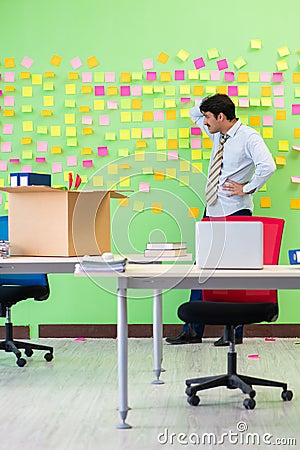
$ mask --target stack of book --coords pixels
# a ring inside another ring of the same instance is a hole
[[[144,252],[144,256],[147,258],[157,258],[161,257],[166,258],[171,258],[185,256],[187,255],[187,248],[185,242],[158,242],[154,243],[149,242],[146,246],[146,250]]]
[[[126,267],[127,259],[121,256],[115,255],[110,259],[108,260],[100,256],[91,256],[87,255],[83,257],[81,264],[76,264],[75,273],[90,272],[124,272]]]

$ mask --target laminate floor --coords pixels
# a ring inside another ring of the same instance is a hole
[[[256,406],[255,410],[246,410],[242,403],[246,396],[238,390],[218,388],[200,393],[201,402],[196,408],[187,404],[184,382],[186,378],[222,373],[226,371],[227,348],[213,348],[211,339],[205,339],[203,344],[179,346],[163,345],[164,355],[163,366],[166,370],[161,377],[166,384],[152,385],[153,345],[152,339],[129,339],[129,401],[131,409],[127,420],[134,428],[127,430],[118,430],[119,416],[117,410],[118,395],[117,370],[117,345],[114,339],[88,339],[84,341],[69,339],[40,339],[39,342],[55,346],[54,360],[49,363],[45,362],[41,352],[35,352],[24,368],[17,367],[13,354],[0,352],[0,450],[135,450],[203,448],[208,449],[241,449],[300,448],[300,345],[296,345],[297,339],[276,339],[273,343],[260,339],[246,339],[243,345],[237,346],[239,372],[287,382],[294,395],[292,402],[282,402],[281,389],[257,387]],[[251,359],[247,355],[259,354],[259,358]]]

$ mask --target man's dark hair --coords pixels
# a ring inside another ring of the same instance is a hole
[[[218,94],[204,98],[200,105],[200,109],[201,113],[210,112],[213,114],[216,119],[221,112],[226,116],[228,120],[232,120],[236,118],[235,113],[235,105],[228,95],[224,94]]]

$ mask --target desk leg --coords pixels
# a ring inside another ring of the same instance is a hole
[[[117,326],[118,348],[118,368],[119,390],[119,412],[122,422],[116,427],[122,429],[127,429],[132,427],[125,422],[127,416],[128,410],[128,332],[127,309],[127,289],[118,289],[118,322]]]
[[[154,351],[154,371],[157,378],[151,384],[164,384],[164,382],[159,379],[162,369],[161,370],[162,356],[162,291],[158,289],[154,289],[153,300],[153,329]]]

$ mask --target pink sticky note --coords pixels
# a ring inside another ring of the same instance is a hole
[[[77,166],[77,156],[73,156],[73,155],[71,156],[67,156],[67,166]]]
[[[228,86],[228,96],[238,96],[238,87],[236,86]]]
[[[273,87],[273,92],[274,96],[284,96],[284,86],[282,85],[276,85],[274,86]]]
[[[147,72],[146,75],[146,79],[149,81],[155,81],[157,77],[157,76],[156,72]]]
[[[183,70],[175,70],[174,75],[174,79],[177,80],[184,80],[185,78],[185,71]]]
[[[7,161],[0,161],[0,171],[7,171]]]
[[[153,59],[149,58],[150,59],[144,59],[142,62],[144,71],[145,70],[152,69],[153,67]]]
[[[28,69],[30,68],[34,61],[32,60],[34,59],[32,59],[27,56],[25,56],[22,61],[21,64],[24,67]]]
[[[82,163],[83,167],[88,168],[93,167],[93,160],[83,160]]]
[[[13,158],[9,160],[11,162],[9,163],[15,164],[19,164],[20,163],[20,159],[18,158]]]
[[[141,96],[142,94],[142,86],[132,86],[131,89],[132,96]]]
[[[52,173],[61,173],[62,171],[62,163],[58,162],[54,162],[56,163],[52,163]]]
[[[196,69],[200,69],[204,67],[205,67],[206,64],[205,63],[203,57],[200,57],[194,60],[193,61],[194,65]]]
[[[118,109],[118,102],[113,100],[108,100],[107,103],[107,108],[110,109]]]
[[[1,151],[4,153],[13,151],[12,150],[12,144],[13,143],[9,142],[2,141],[1,144]]]
[[[100,115],[99,120],[99,125],[104,126],[108,126],[110,123],[110,117],[107,115]]]
[[[92,81],[92,72],[82,72],[82,82],[89,83],[93,82]]]
[[[150,190],[150,183],[142,182],[140,182],[139,185],[139,191],[142,192],[149,192]]]
[[[35,159],[36,163],[46,163],[46,158],[44,157],[36,157]]]
[[[13,96],[4,96],[4,106],[6,106],[13,107],[14,105],[14,101],[15,97]]]
[[[247,358],[252,359],[257,359],[261,357],[257,354],[251,354],[247,356],[249,357]]]
[[[152,130],[153,132],[152,128],[143,128],[142,131],[142,138],[152,138]]]
[[[270,72],[261,72],[260,75],[260,81],[263,82],[270,82]]]
[[[37,144],[37,151],[40,152],[47,152],[48,150],[48,142],[44,141],[38,141]]]
[[[228,64],[226,59],[222,59],[220,60],[219,60],[216,62],[218,67],[218,70],[223,70],[228,68]]]
[[[15,82],[15,72],[5,72],[4,75],[4,82]]]
[[[163,121],[164,119],[164,111],[162,110],[155,110],[154,113],[154,121]]]
[[[275,72],[272,74],[273,82],[282,82],[283,80],[283,73],[281,72]]]
[[[121,86],[120,89],[120,95],[123,96],[130,96],[130,86]]]
[[[190,97],[183,97],[185,98],[180,98],[180,102],[183,103],[190,103],[191,99]]]
[[[210,80],[215,81],[220,80],[220,71],[216,70],[211,70],[210,73]]]
[[[273,126],[273,116],[263,116],[263,126]]]
[[[115,72],[105,72],[105,82],[115,82]]]
[[[201,138],[191,138],[190,142],[192,150],[193,149],[200,149],[201,147]]]
[[[101,146],[99,147],[98,148],[98,156],[107,156],[108,154],[108,147],[106,146]]]
[[[176,150],[172,150],[168,151],[168,160],[178,160],[178,151]]]
[[[82,119],[82,124],[88,125],[92,125],[92,122],[93,120],[91,116],[83,116]]]
[[[104,96],[105,94],[105,87],[103,86],[95,86],[94,88],[94,92],[95,96]]]
[[[201,133],[201,129],[198,127],[191,127],[191,135],[193,136],[202,134]]]
[[[267,337],[266,336],[265,341],[276,341],[276,339],[272,337]]]
[[[31,173],[32,171],[32,166],[28,165],[24,165],[26,166],[22,166],[21,171],[23,173],[27,173],[27,172]]]
[[[249,107],[249,98],[239,98],[239,107]]]
[[[292,104],[292,114],[294,115],[298,114],[296,115],[300,114],[300,104]]]
[[[74,70],[76,70],[83,65],[82,64],[82,63],[79,57],[74,57],[76,58],[73,58],[70,62]]]
[[[274,107],[277,108],[284,108],[284,97],[278,97],[273,99]]]
[[[228,82],[234,81],[234,72],[224,72],[224,81],[230,81]]]
[[[3,124],[2,131],[3,134],[12,134],[13,132],[13,124]]]
[[[83,337],[79,337],[74,339],[76,341],[84,341],[87,339]]]

